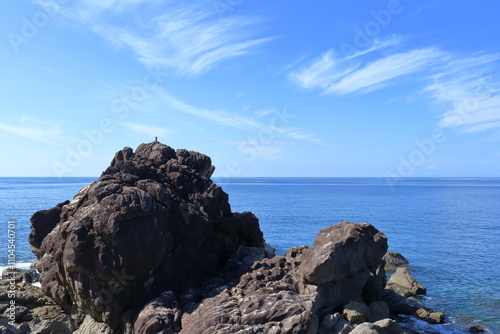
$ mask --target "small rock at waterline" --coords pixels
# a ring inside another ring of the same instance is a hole
[[[386,261],[385,268],[385,270],[396,270],[396,268],[401,267],[407,266],[409,263],[407,259],[401,254],[397,252],[391,251],[392,252],[388,252],[384,255],[383,260]]]
[[[478,333],[485,332],[485,330],[482,326],[478,325],[474,325],[470,327],[469,330],[470,333]]]
[[[386,289],[389,289],[404,297],[410,297],[419,295],[426,294],[426,288],[421,284],[412,276],[410,274],[407,268],[402,267],[396,269],[396,272],[392,275],[390,279],[387,283]]]

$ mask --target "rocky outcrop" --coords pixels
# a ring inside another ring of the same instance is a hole
[[[182,319],[182,333],[315,333],[319,330],[325,332],[326,328],[332,328],[338,325],[339,319],[333,323],[335,318],[334,313],[340,310],[353,299],[362,301],[363,295],[363,287],[376,275],[376,271],[381,265],[381,259],[387,248],[387,241],[384,235],[378,231],[371,225],[343,222],[339,224],[320,231],[312,247],[291,248],[284,256],[280,256],[254,263],[250,271],[239,278],[236,285],[222,291],[212,298],[203,300],[192,313],[184,315]],[[353,329],[349,323],[342,322],[338,327]],[[350,267],[343,269],[337,265]]]
[[[185,150],[176,150],[157,142],[140,145],[135,152],[128,147],[116,154],[111,164],[98,180],[80,190],[71,202],[62,203],[52,209],[36,213],[32,219],[31,245],[39,260],[37,268],[41,274],[42,290],[68,312],[87,314],[115,329],[121,328],[121,314],[129,308],[142,304],[162,291],[169,290],[179,293],[216,275],[226,264],[230,256],[242,246],[264,249],[264,240],[256,217],[250,213],[232,213],[228,201],[228,195],[209,179],[214,169],[209,157],[199,153]]]
[[[157,142],[140,145],[136,151],[126,148],[116,154],[110,165],[98,180],[81,189],[72,201],[63,202],[52,209],[38,212],[32,218],[31,246],[38,259],[36,267],[39,271],[42,290],[46,296],[34,299],[44,302],[20,310],[17,324],[40,333],[53,331],[81,333],[136,334],[148,333],[187,334],[223,333],[231,334],[272,333],[276,334],[400,333],[400,329],[388,315],[397,314],[405,307],[413,314],[430,311],[386,288],[385,262],[382,258],[387,251],[387,237],[372,225],[344,222],[321,230],[310,248],[304,246],[290,248],[284,256],[274,256],[272,247],[266,245],[256,217],[251,212],[237,213],[231,211],[227,194],[209,178],[214,170],[210,158],[200,153],[184,150],[176,150]],[[52,306],[54,322],[44,322],[43,312],[49,313]]]

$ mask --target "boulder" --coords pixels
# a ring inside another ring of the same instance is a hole
[[[365,303],[361,302],[352,301],[344,306],[343,314],[344,318],[352,324],[360,324],[368,320],[370,316],[370,309]]]
[[[347,334],[352,332],[354,328],[348,321],[344,319],[340,319],[335,326],[330,332],[329,334]]]
[[[370,312],[369,322],[373,323],[377,321],[389,318],[390,314],[390,310],[388,304],[384,301],[380,301],[376,302],[372,302],[369,306]]]
[[[342,222],[336,225],[321,230],[317,236],[312,246],[303,252],[302,261],[298,272],[303,282],[299,287],[302,294],[318,293],[317,307],[319,308],[318,314],[320,318],[343,306],[352,300],[363,300],[369,303],[378,299],[384,287],[385,279],[379,276],[385,276],[381,259],[387,250],[387,237],[370,224],[365,224]]]
[[[431,324],[440,324],[444,322],[445,316],[442,312],[436,312],[426,308],[421,308],[416,311],[414,315],[423,320]]]
[[[378,266],[387,249],[387,237],[370,224],[356,224],[348,222],[342,222],[338,224],[321,230],[317,236],[312,246],[304,252],[303,261],[300,272],[304,278],[305,282],[316,285],[322,285],[330,283],[336,283],[367,269],[375,270]]]
[[[470,327],[469,330],[470,333],[480,333],[485,332],[485,331],[484,327],[483,327],[479,325],[474,325]]]
[[[392,251],[386,253],[383,258],[385,262],[385,270],[395,270],[400,267],[404,267],[408,265],[409,265],[409,263],[407,259],[401,254],[397,252]]]
[[[71,202],[64,202],[51,209],[35,213],[32,218],[32,231],[29,238],[32,248],[38,259],[37,268],[41,275],[41,285],[44,292],[70,313],[87,314],[117,330],[121,328],[121,314],[130,308],[135,308],[164,290],[170,290],[178,294],[191,286],[195,286],[220,273],[233,253],[242,246],[262,249],[261,254],[265,254],[263,236],[257,218],[249,212],[232,213],[228,201],[228,195],[209,178],[214,170],[210,158],[200,153],[184,150],[176,150],[157,142],[140,145],[135,152],[127,147],[116,154],[110,165],[98,180],[81,189]]]
[[[342,318],[342,316],[339,312],[334,314],[329,314],[327,315],[321,320],[318,331],[318,334],[329,334],[337,324]]]
[[[387,318],[377,321],[373,324],[379,328],[381,334],[403,334],[403,330],[402,329],[396,321],[392,319]]]
[[[361,324],[360,324],[353,329],[350,333],[353,334],[380,334],[380,328],[372,323],[365,322]]]
[[[396,315],[402,314],[407,315],[412,315],[416,314],[417,310],[418,310],[424,307],[423,304],[418,301],[406,298],[389,289],[385,289],[383,293],[383,300],[388,304],[389,308],[391,314]]]
[[[87,315],[84,320],[83,322],[78,329],[79,330],[74,331],[73,334],[98,334],[96,333],[103,334],[115,334],[115,333],[110,327],[103,323],[98,322],[91,317],[92,316]]]
[[[404,267],[396,268],[396,271],[391,277],[387,283],[387,287],[385,288],[392,290],[398,294],[404,297],[409,297],[426,294],[426,288],[410,275],[408,269]]]
[[[365,322],[355,327],[350,333],[353,334],[403,334],[404,332],[395,320],[389,319],[384,319],[373,323]]]

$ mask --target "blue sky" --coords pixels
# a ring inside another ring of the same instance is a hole
[[[498,3],[494,1],[468,2],[402,0],[376,1],[306,1],[220,0],[198,1],[116,0],[39,0],[3,2],[0,11],[1,71],[0,128],[1,176],[98,176],[108,165],[117,150],[157,139],[175,148],[186,148],[210,155],[217,168],[215,176],[373,176],[395,180],[416,176],[500,176],[500,57]]]

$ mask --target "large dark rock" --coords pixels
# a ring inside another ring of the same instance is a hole
[[[370,224],[356,224],[347,222],[343,222],[337,225],[331,226],[320,231],[315,240],[312,247],[305,251],[303,257],[303,264],[300,271],[305,281],[312,284],[319,285],[338,282],[365,270],[374,271],[377,269],[383,256],[387,250],[387,237]]]
[[[141,305],[163,290],[169,290],[178,293],[215,275],[223,268],[230,256],[241,246],[264,248],[264,240],[256,217],[250,213],[232,213],[228,201],[228,195],[209,179],[214,169],[208,156],[185,150],[175,150],[158,142],[140,145],[135,152],[130,148],[126,148],[116,154],[110,165],[98,180],[81,189],[71,202],[64,202],[52,209],[35,213],[32,218],[32,232],[29,239],[33,250],[39,260],[37,267],[41,274],[42,290],[68,312],[87,314],[115,329],[121,328],[121,314],[131,306]]]
[[[391,277],[387,283],[387,289],[389,289],[404,297],[411,297],[426,294],[426,288],[420,283],[411,275],[406,267],[401,267],[396,269],[395,273]]]
[[[302,293],[309,294],[314,292],[318,294],[317,306],[320,316],[330,313],[335,309],[339,309],[350,301],[361,300],[368,304],[381,299],[383,290],[386,283],[386,277],[382,257],[387,252],[387,237],[370,224],[361,224],[346,222],[341,223],[321,230],[311,248],[304,251],[299,272],[303,282],[300,286]]]
[[[256,217],[251,212],[233,213],[228,202],[228,195],[209,179],[214,170],[210,158],[202,154],[185,150],[176,150],[157,142],[140,145],[136,151],[126,148],[116,154],[111,164],[98,180],[81,189],[71,202],[64,202],[52,209],[36,213],[32,219],[31,246],[38,259],[37,268],[40,272],[42,289],[49,306],[54,307],[53,301],[62,307],[52,325],[28,309],[25,315],[35,317],[30,326],[47,330],[75,331],[82,334],[94,332],[135,334],[144,333],[198,334],[207,333],[247,334],[260,333],[289,334],[348,333],[355,327],[340,315],[345,309],[351,322],[358,323],[369,319],[372,309],[374,325],[365,325],[367,330],[383,333],[398,333],[398,327],[384,316],[406,307],[409,314],[417,313],[421,305],[406,304],[407,299],[390,290],[383,291],[387,281],[382,258],[387,250],[387,238],[372,225],[344,222],[321,230],[311,247],[293,247],[283,256],[272,256],[272,249],[266,245]],[[357,316],[350,313],[359,311],[352,305],[362,305],[364,310]]]

